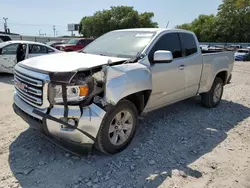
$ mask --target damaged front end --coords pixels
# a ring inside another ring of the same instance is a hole
[[[137,92],[152,89],[151,74],[150,70],[146,65],[139,63],[129,63],[126,61],[117,62],[113,63],[109,60],[106,65],[92,68],[89,70],[80,70],[73,72],[58,72],[49,74],[49,80],[46,85],[47,89],[44,89],[43,96],[43,100],[48,100],[49,107],[41,108],[27,104],[25,101],[26,94],[21,96],[19,92],[15,92],[14,99],[15,104],[18,108],[14,109],[18,115],[23,116],[20,110],[24,113],[36,119],[41,122],[42,132],[55,138],[59,139],[67,140],[80,145],[88,144],[93,145],[98,134],[101,125],[109,107],[113,107],[123,98]],[[41,80],[43,76],[38,73],[25,69],[17,65],[15,69],[18,73],[17,81],[21,82],[28,79],[35,80],[29,76],[25,76],[25,79],[19,79],[21,75],[34,75]],[[28,89],[28,84],[25,82],[23,91]],[[21,91],[20,87],[17,91]],[[28,121],[29,125],[32,121]]]
[[[106,113],[104,109],[107,104],[103,101],[105,86],[105,76],[101,68],[96,68],[91,70],[65,73],[54,73],[50,74],[50,82],[48,85],[48,98],[50,106],[46,114],[35,108],[32,113],[42,117],[44,122],[46,122],[46,126],[45,130],[47,134],[51,134],[56,137],[70,140],[77,143],[90,144],[94,144],[103,118]]]

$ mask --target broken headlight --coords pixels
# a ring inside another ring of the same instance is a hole
[[[70,103],[77,103],[83,100],[89,95],[89,86],[86,84],[82,84],[80,85],[74,85],[66,86],[66,94],[67,102]],[[58,85],[50,84],[49,89],[49,99],[50,103],[55,104],[63,104],[63,92],[62,85]]]

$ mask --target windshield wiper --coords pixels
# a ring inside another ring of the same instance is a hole
[[[96,54],[102,56],[107,56],[107,55],[100,53],[102,54]]]
[[[78,52],[83,53],[88,53],[86,52],[81,50]]]
[[[129,63],[134,63],[141,59],[145,57],[145,54],[141,54],[139,51],[135,56],[125,61],[124,64]]]

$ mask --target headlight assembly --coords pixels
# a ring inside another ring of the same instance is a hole
[[[87,84],[82,84],[84,85],[80,85],[66,86],[66,88],[67,102],[72,103],[76,103],[82,101],[86,97],[89,95],[89,88]],[[63,85],[58,85],[50,84],[49,89],[49,101],[53,104],[61,104],[63,103],[62,86]]]

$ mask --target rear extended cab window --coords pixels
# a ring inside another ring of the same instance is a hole
[[[197,51],[197,45],[195,39],[193,35],[189,33],[179,33],[180,38],[181,42],[182,49],[183,53],[183,57],[186,57],[194,54],[197,53],[198,49]]]

